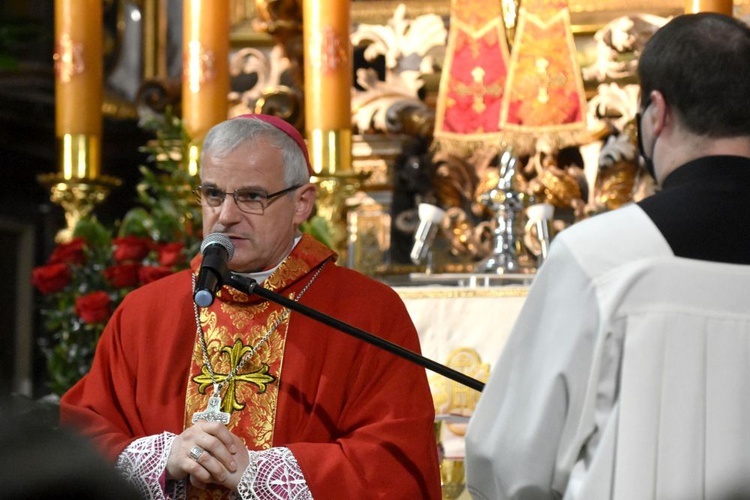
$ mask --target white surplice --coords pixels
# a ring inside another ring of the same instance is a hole
[[[750,267],[676,258],[661,233],[638,206],[632,205],[567,229],[554,240],[549,256],[535,280],[525,304],[472,417],[467,434],[467,485],[474,498],[498,500],[507,498],[626,499],[665,499],[720,498],[750,484],[750,439],[742,431],[750,416],[750,335]],[[573,292],[561,296],[558,286]]]

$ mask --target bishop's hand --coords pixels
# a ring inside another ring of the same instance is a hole
[[[217,477],[213,478],[214,482],[218,483],[232,491],[237,491],[237,487],[241,479],[249,464],[249,455],[244,443],[238,436],[232,434],[235,446],[238,451],[234,456],[237,465],[235,472],[229,472],[223,480],[221,480]]]
[[[221,423],[199,421],[184,431],[174,439],[166,465],[167,478],[173,480],[181,480],[190,475],[190,480],[193,485],[200,488],[205,488],[206,484],[213,482],[223,484],[238,474],[237,481],[246,468],[248,460],[246,449],[239,439],[235,436]],[[244,467],[238,470],[238,461],[244,463]]]

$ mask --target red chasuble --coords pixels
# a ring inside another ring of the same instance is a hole
[[[424,369],[370,345],[255,296],[248,296],[225,287],[211,307],[200,310],[200,318],[215,379],[221,381],[276,323],[275,330],[242,365],[235,376],[222,389],[222,410],[232,414],[228,426],[252,451],[285,445],[294,453],[315,499],[366,498],[440,498],[440,484],[433,427],[434,411]],[[209,372],[204,363],[193,309],[191,280],[200,263],[196,257],[193,271],[183,271],[131,292],[115,312],[102,337],[90,372],[61,399],[61,421],[87,433],[113,461],[133,439],[167,431],[178,434],[191,422],[193,412],[204,410],[213,390]],[[351,270],[335,265],[332,251],[305,235],[279,269],[265,281],[264,287],[419,353],[418,336],[403,304],[392,289]],[[228,491],[191,491],[191,497],[228,498]]]

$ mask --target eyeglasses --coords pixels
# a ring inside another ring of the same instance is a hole
[[[240,211],[250,214],[263,215],[266,208],[282,195],[299,188],[302,185],[295,185],[276,192],[268,194],[263,190],[252,188],[237,190],[233,192],[226,192],[214,186],[208,186],[200,185],[192,191],[195,196],[198,203],[207,207],[216,208],[221,206],[227,195],[231,195],[234,199]]]

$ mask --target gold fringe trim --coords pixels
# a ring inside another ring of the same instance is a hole
[[[507,130],[500,133],[489,134],[485,135],[477,134],[463,136],[459,134],[441,134],[435,136],[432,146],[433,153],[440,152],[464,158],[468,157],[479,151],[494,151],[498,153],[511,149],[518,156],[532,155],[536,153],[539,145],[543,143],[551,152],[570,146],[579,146],[589,143],[597,137],[590,131],[577,124],[577,127],[570,127],[564,130],[541,130],[534,133]]]

